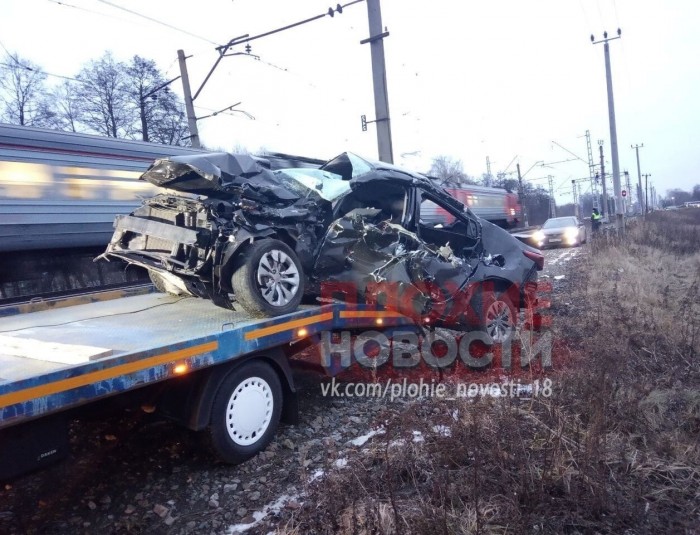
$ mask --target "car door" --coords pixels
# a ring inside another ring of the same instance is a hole
[[[446,304],[459,295],[463,297],[469,282],[477,267],[482,250],[480,226],[476,218],[447,202],[438,194],[422,188],[416,188],[413,197],[414,217],[405,219],[426,252],[435,250],[436,254],[428,253],[416,257],[414,261],[418,263],[411,271],[416,278],[420,274],[420,280],[413,280],[414,284],[425,286],[425,281],[429,281],[430,291],[433,308]]]
[[[449,246],[456,256],[466,261],[478,257],[481,250],[480,227],[478,221],[467,212],[461,212],[434,193],[418,188],[416,198],[416,233],[420,239],[430,245],[437,247]]]

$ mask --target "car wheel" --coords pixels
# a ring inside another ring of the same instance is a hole
[[[512,337],[516,329],[518,316],[517,309],[513,304],[513,300],[508,291],[502,291],[497,289],[480,291],[480,302],[475,310],[477,312],[480,329],[489,335],[495,344],[502,344],[509,341]]]
[[[151,281],[158,292],[164,293],[176,296],[184,295],[184,292],[176,286],[168,282],[163,276],[156,272],[148,269],[148,274]]]
[[[279,378],[276,372],[265,362],[252,362],[231,372],[223,381],[213,401],[208,431],[210,444],[215,454],[227,463],[236,464],[244,461],[264,450],[274,436],[280,419],[283,397]]]
[[[277,316],[294,311],[299,305],[303,296],[304,284],[302,267],[296,254],[282,241],[271,239],[265,239],[256,242],[245,251],[245,258],[241,257],[239,263],[232,276],[231,282],[236,301],[248,312],[256,316]]]

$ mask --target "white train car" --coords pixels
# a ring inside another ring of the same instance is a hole
[[[190,148],[127,140],[4,124],[0,124],[0,251],[12,251],[102,246],[108,242],[113,232],[112,225],[116,214],[129,213],[139,204],[141,199],[154,195],[156,188],[138,178],[156,158],[173,155],[201,152]]]
[[[106,246],[113,233],[113,222],[116,215],[129,213],[140,204],[142,199],[153,197],[159,188],[137,178],[157,159],[173,155],[202,153],[201,149],[174,146],[5,124],[0,123],[0,252],[63,249]],[[319,167],[324,161],[304,157],[272,153],[259,158],[262,163],[274,169],[289,167]]]

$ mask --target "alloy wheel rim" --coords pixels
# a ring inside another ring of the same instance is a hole
[[[509,305],[503,301],[496,301],[489,306],[486,315],[486,331],[495,343],[502,343],[508,340],[514,328],[512,315]]]
[[[273,306],[279,307],[284,306],[291,302],[299,290],[300,278],[299,271],[293,260],[284,252],[278,249],[273,249],[263,254],[259,262],[257,270],[257,280],[263,299]]]

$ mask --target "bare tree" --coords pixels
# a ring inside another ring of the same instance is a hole
[[[666,200],[668,205],[672,205],[679,206],[686,202],[689,202],[693,200],[693,195],[691,192],[683,190],[679,188],[675,188],[667,190],[666,195]]]
[[[46,75],[39,66],[15,54],[8,53],[4,58],[0,80],[0,115],[2,119],[8,122],[25,126],[46,126],[50,124],[52,113],[45,96],[45,85]]]
[[[529,223],[533,225],[538,225],[544,223],[549,217],[550,198],[548,192],[540,186],[536,187],[527,182],[524,186],[524,202],[527,211]]]
[[[186,144],[188,139],[188,131],[186,119],[182,110],[184,105],[170,89],[167,81],[159,71],[155,62],[136,55],[132,59],[125,71],[128,81],[127,87],[130,100],[138,116],[138,124],[134,127],[144,141],[153,141],[165,144]]]
[[[190,146],[189,130],[186,118],[181,106],[174,102],[167,101],[161,103],[155,114],[151,128],[150,141],[164,144],[186,146]],[[174,95],[171,95],[175,101]]]
[[[134,124],[135,114],[129,98],[128,78],[126,74],[126,66],[113,58],[111,52],[107,52],[100,59],[89,62],[76,77],[81,83],[76,86],[77,96],[80,100],[80,113],[81,121],[90,129],[108,137],[133,138],[135,131]]]
[[[430,169],[428,173],[429,176],[438,180],[443,187],[454,187],[463,184],[473,184],[476,182],[464,172],[462,162],[445,155],[441,155],[434,158]]]
[[[81,124],[81,103],[78,96],[78,88],[79,82],[75,82],[70,80],[66,80],[60,85],[51,91],[50,97],[53,107],[53,115],[50,121],[50,126],[56,129],[74,132],[80,131],[85,128]]]
[[[508,174],[500,172],[502,173],[497,173],[496,177],[492,184],[492,187],[502,188],[510,192],[518,192],[519,183],[517,179],[512,178],[508,178]]]

